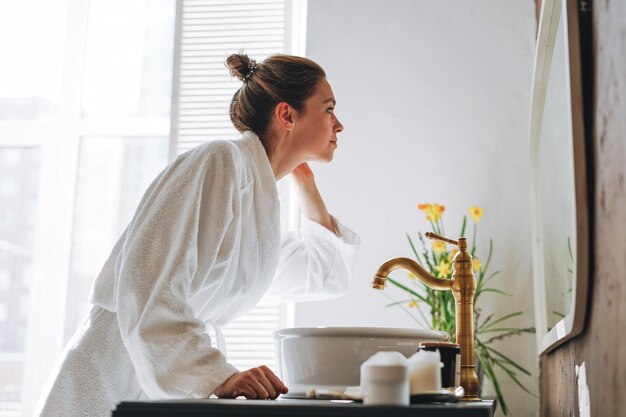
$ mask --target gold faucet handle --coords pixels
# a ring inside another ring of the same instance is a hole
[[[467,239],[461,236],[458,240],[454,240],[443,237],[431,232],[427,232],[426,231],[425,236],[430,239],[442,241],[451,244],[458,246],[459,250],[462,252],[466,250],[467,248]]]
[[[450,239],[443,237],[431,232],[426,232],[425,235],[429,239],[442,241],[451,244],[459,246],[458,245],[458,241]]]

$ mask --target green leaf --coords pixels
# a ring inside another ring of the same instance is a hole
[[[483,269],[485,272],[485,274],[488,269],[492,258],[493,250],[493,241],[491,238],[489,241],[489,248],[487,262],[486,260],[485,265]]]
[[[571,240],[569,236],[567,239],[567,243],[568,251],[570,256],[570,260],[572,260],[573,262],[574,259],[571,246]]]
[[[512,296],[512,294],[504,292],[504,291],[498,289],[492,288],[485,288],[480,291],[482,292],[492,292],[500,294],[506,296]]]
[[[521,311],[516,311],[518,312],[511,313],[507,315],[501,317],[497,319],[487,326],[481,328],[484,329],[482,330],[489,328],[494,325],[513,317],[519,316],[520,315],[524,313]]]
[[[429,328],[429,327],[426,320],[423,316],[420,309],[417,309],[421,316],[424,321],[424,323],[420,323],[418,319],[407,309],[401,304],[399,306],[408,314],[411,319],[424,328]],[[393,298],[385,292],[382,292],[383,295],[392,300],[393,300]]]
[[[466,229],[467,216],[464,215],[463,218],[462,226],[461,228],[460,237],[465,237],[465,227]]]
[[[483,334],[495,332],[511,332],[520,330],[517,328],[491,328],[491,324],[490,326],[489,324],[488,329],[484,330],[486,329],[481,330],[481,334]]]
[[[484,355],[477,355],[478,358],[486,374],[489,378],[493,384],[495,389],[498,400],[502,405],[503,414],[508,415],[508,408],[504,400],[503,394],[501,389],[496,375],[491,365],[490,357],[486,351]]]
[[[423,265],[417,251],[409,234],[407,233],[406,232],[406,236],[408,240],[414,254],[418,262],[423,266]]]
[[[531,373],[520,365],[511,359],[494,348],[493,348],[489,346],[485,345],[485,348],[496,355],[497,355],[502,359],[520,371],[529,376],[531,376]]]
[[[486,282],[493,278],[495,275],[499,274],[499,271],[494,272],[485,279],[485,276],[489,267],[493,251],[493,243],[491,239],[488,254],[487,261],[481,269],[477,283],[477,291],[479,294],[482,290]]]
[[[477,330],[476,333],[478,333],[478,330],[482,327],[489,323],[489,321],[493,318],[494,314],[495,313],[490,313],[480,326],[477,326]],[[476,316],[478,315],[476,314],[475,314]]]
[[[386,278],[389,282],[405,291],[406,291],[420,300],[428,304],[428,301],[422,295],[411,289],[400,283],[394,279],[390,277]]]
[[[521,389],[530,395],[534,397],[538,397],[538,396],[525,387],[517,377],[517,374],[505,365],[505,362],[499,359],[495,358],[494,359],[494,363],[504,371]]]
[[[485,279],[485,283],[492,279],[496,276],[500,274],[500,271],[496,271],[492,273]]]
[[[492,343],[498,340],[502,340],[508,337],[514,336],[515,335],[519,335],[523,333],[535,334],[535,327],[530,327],[526,328],[517,328],[512,331],[503,333],[494,336],[482,342],[487,345]],[[482,330],[476,333],[481,335],[483,334]]]
[[[393,303],[386,304],[385,307],[389,307],[401,304],[408,303],[414,300],[410,299],[407,299],[409,300],[394,301]]]

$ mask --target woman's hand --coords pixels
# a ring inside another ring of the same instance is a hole
[[[287,393],[288,389],[276,375],[266,366],[259,367],[250,369],[246,371],[236,373],[215,390],[214,394],[221,398],[235,398],[242,395],[248,399],[276,399],[278,395]]]
[[[294,180],[298,185],[303,185],[312,183],[314,180],[314,175],[307,162],[304,162],[297,166],[291,173]]]
[[[309,219],[318,223],[325,227],[332,232],[337,234],[334,224],[316,185],[313,173],[308,164],[305,162],[296,167],[292,172],[292,177],[296,185],[298,190],[300,206],[303,215]]]

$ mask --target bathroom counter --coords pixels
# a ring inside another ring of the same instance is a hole
[[[349,417],[392,417],[491,417],[495,414],[496,405],[494,400],[485,400],[477,402],[464,402],[445,404],[414,404],[407,406],[365,406],[361,403],[349,401],[313,400],[297,399],[279,399],[274,401],[262,400],[206,399],[202,400],[181,400],[130,402],[121,402],[112,413],[112,417],[143,417],[152,416],[156,417],[167,416],[187,417],[196,416],[279,416],[328,417],[342,416]]]

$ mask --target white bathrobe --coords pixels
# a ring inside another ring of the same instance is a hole
[[[263,146],[255,134],[246,131],[240,140],[210,142],[181,155],[156,178],[145,193],[132,220],[115,246],[93,286],[91,300],[94,305],[89,317],[78,330],[66,348],[61,363],[41,400],[38,413],[42,416],[107,416],[121,400],[207,397],[230,376],[237,371],[211,342],[207,332],[208,325],[218,328],[251,310],[268,290],[292,300],[316,299],[340,295],[347,290],[359,243],[358,236],[333,218],[339,236],[314,222],[303,218],[302,236],[280,232],[279,203],[275,179]]]

